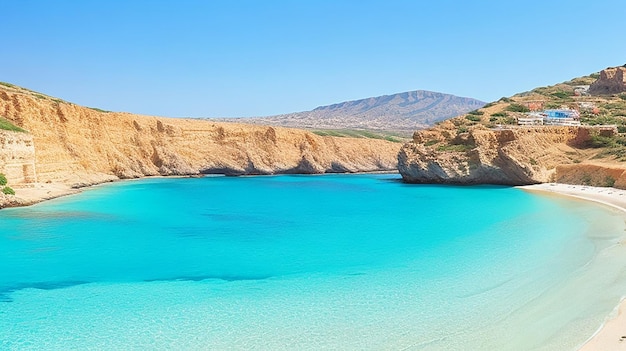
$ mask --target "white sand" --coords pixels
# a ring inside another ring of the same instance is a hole
[[[578,185],[548,183],[542,184],[519,187],[525,190],[531,191],[544,192],[570,196],[601,203],[620,209],[626,212],[626,190],[621,190],[613,188],[594,187]],[[578,351],[605,351],[622,350],[626,351],[626,300],[622,300],[621,304],[618,306],[598,332],[585,343]]]

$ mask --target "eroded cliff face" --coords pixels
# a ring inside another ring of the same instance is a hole
[[[589,93],[595,95],[618,94],[616,93],[626,92],[626,65],[619,67],[610,67],[601,71],[600,76],[594,83],[592,83],[589,89]]]
[[[415,132],[413,140],[403,146],[398,156],[399,170],[404,180],[411,183],[484,184],[523,185],[555,181],[568,183],[604,186],[609,183],[613,186],[626,185],[626,180],[622,174],[626,170],[623,165],[605,163],[592,166],[587,161],[592,155],[593,151],[586,148],[592,134],[607,132],[589,127],[562,127],[548,126],[526,127],[511,127],[507,129],[488,129],[483,126],[476,126],[461,134],[450,120],[433,129]],[[591,176],[590,173],[598,172],[603,168],[604,176]]]
[[[350,172],[396,170],[399,144],[382,140],[324,137],[300,130],[186,119],[162,118],[121,113],[102,112],[47,97],[32,95],[19,90],[2,87],[0,91],[0,114],[31,133],[34,150],[34,171],[38,182],[59,182],[76,186],[93,184],[115,179],[157,175],[187,175],[203,173],[247,174]],[[9,177],[12,183],[26,176],[10,171]],[[13,167],[7,162],[0,159],[0,167]]]

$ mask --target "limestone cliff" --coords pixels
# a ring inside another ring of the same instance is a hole
[[[27,149],[31,156],[13,161],[12,155],[18,144],[0,141],[0,169],[7,169],[10,183],[55,182],[80,186],[121,178],[131,178],[156,175],[180,175],[222,173],[231,175],[248,174],[351,172],[395,170],[397,164],[396,155],[401,145],[383,140],[324,137],[300,130],[230,123],[219,123],[203,120],[164,118],[101,111],[83,107],[12,86],[1,86],[0,91],[0,115],[30,132],[19,137],[19,149]]]
[[[400,174],[407,183],[485,184],[522,185],[555,181],[568,183],[604,186],[626,186],[626,167],[618,162],[592,163],[591,158],[597,153],[597,149],[587,148],[593,135],[605,135],[609,137],[616,132],[610,128],[541,126],[529,127],[514,127],[489,129],[481,125],[476,125],[467,131],[459,132],[452,121],[448,121],[430,130],[415,132],[413,140],[402,147],[398,157]]]

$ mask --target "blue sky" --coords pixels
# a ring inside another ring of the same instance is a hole
[[[110,110],[173,117],[227,117],[268,115],[300,111],[338,102],[420,89],[437,91],[489,101],[626,63],[626,46],[623,41],[625,9],[622,0],[568,1],[496,1],[312,0],[116,1],[21,0],[0,2],[0,22],[3,26],[0,57],[0,80],[19,85],[79,104]]]

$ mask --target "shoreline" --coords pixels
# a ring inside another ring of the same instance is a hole
[[[124,179],[110,179],[76,188],[64,183],[36,183],[14,188],[19,192],[19,196],[13,197],[3,197],[0,193],[0,210],[4,208],[29,206],[49,200],[80,193],[85,189],[91,188],[109,183],[114,183],[124,181],[133,181],[154,178],[193,178],[209,176],[226,176],[224,175],[201,175],[148,176],[138,178]],[[543,183],[533,185],[517,186],[517,188],[528,192],[570,197],[585,201],[592,201],[621,211],[626,214],[626,190],[606,187],[597,187],[556,183]],[[614,309],[606,318],[604,323],[579,347],[577,351],[592,351],[601,350],[605,351],[618,350],[626,351],[626,294]],[[399,172],[389,171],[375,171],[373,172],[335,173],[312,174],[316,175],[332,175],[343,174],[348,175],[371,174],[394,174]]]
[[[288,173],[264,174],[256,174],[232,176],[223,174],[200,174],[178,175],[164,175],[146,176],[135,178],[107,178],[97,181],[79,186],[73,186],[62,182],[46,183],[33,183],[17,185],[13,187],[17,194],[13,196],[8,196],[0,193],[0,211],[7,208],[26,207],[57,198],[77,194],[87,189],[106,184],[127,181],[135,181],[144,179],[165,178],[197,178],[217,176],[239,177],[252,176],[304,175],[323,175],[349,175],[372,174],[399,174],[398,170],[379,170],[377,171],[351,172],[339,173],[317,173],[313,174],[301,173],[294,174]]]
[[[602,204],[620,210],[626,214],[626,190],[606,187],[597,187],[581,185],[575,185],[555,183],[544,183],[535,185],[519,186],[517,188],[530,192],[570,197]],[[607,317],[604,322],[578,349],[578,351],[613,351],[626,350],[626,296],[623,296],[619,303]]]

